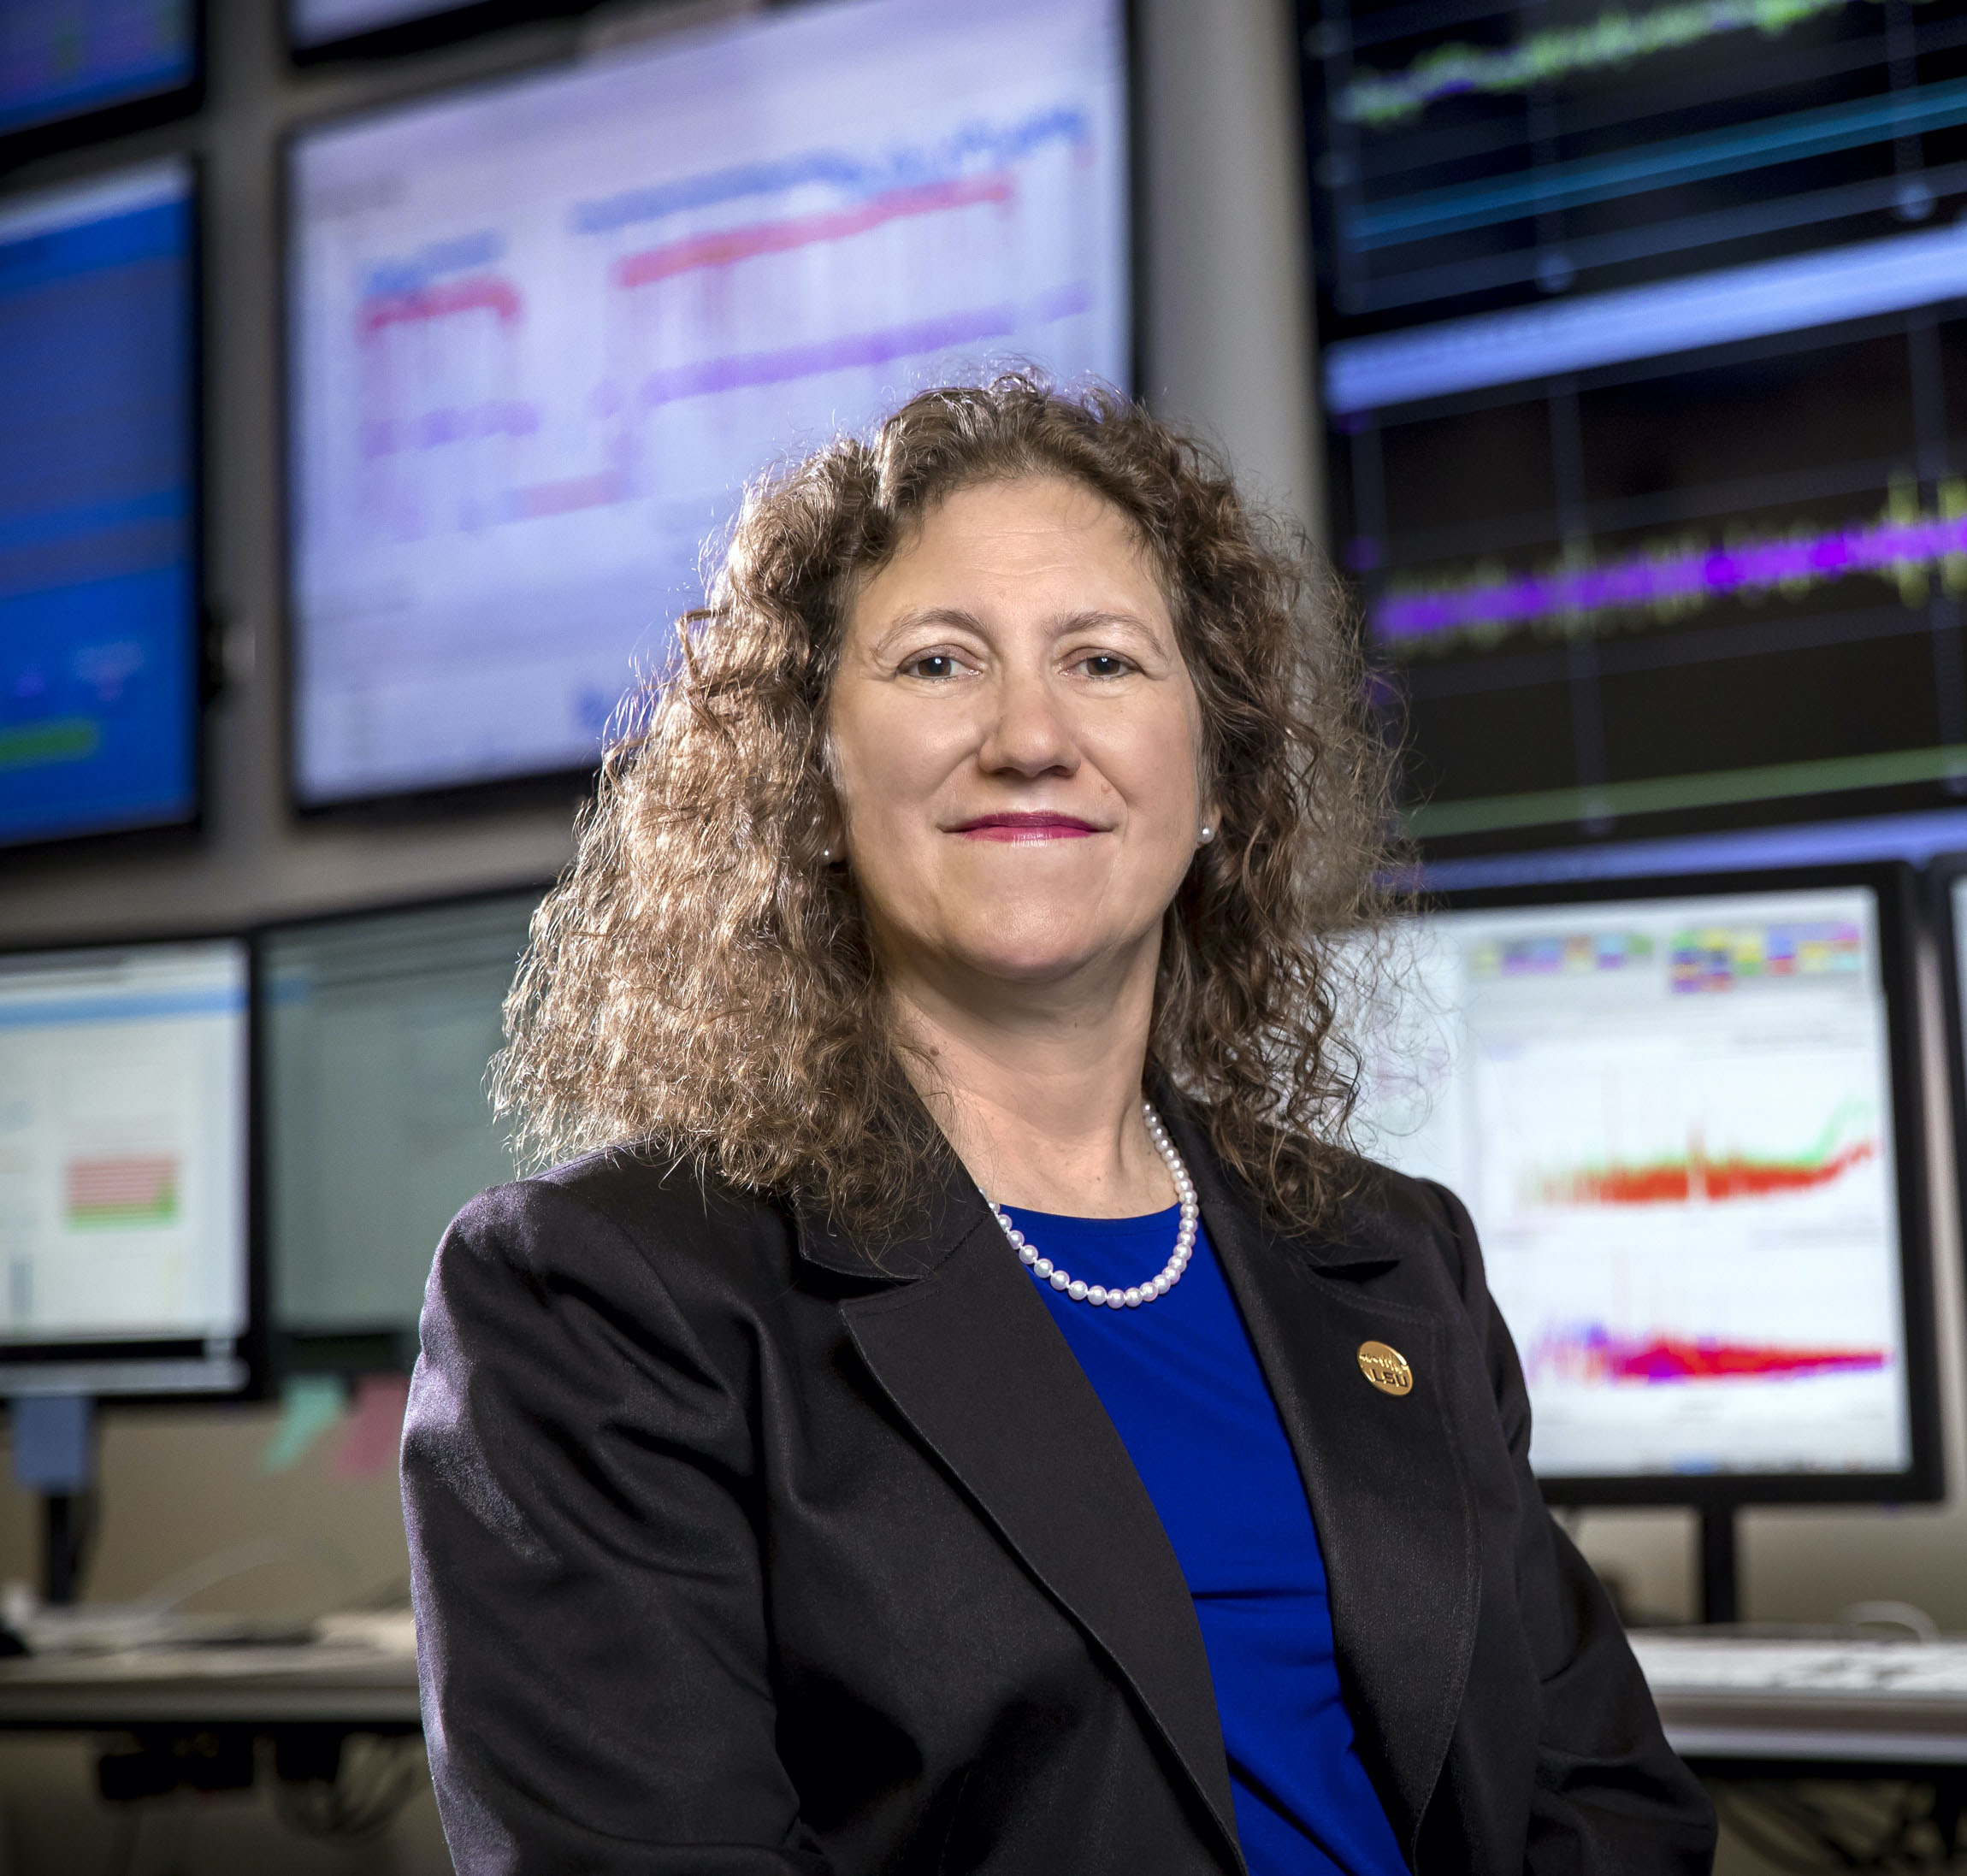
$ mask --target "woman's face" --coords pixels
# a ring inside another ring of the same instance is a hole
[[[1157,957],[1161,918],[1190,864],[1208,813],[1201,783],[1201,714],[1165,597],[1125,517],[1102,497],[1066,479],[1037,477],[962,489],[932,510],[913,540],[863,587],[852,607],[830,711],[836,776],[848,858],[887,968],[958,989],[957,977],[982,976],[1006,984],[1063,983],[1087,969]]]

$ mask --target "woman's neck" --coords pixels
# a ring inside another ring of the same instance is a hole
[[[1116,980],[1094,988],[994,987],[971,996],[915,980],[895,987],[894,1003],[910,1077],[978,1185],[994,1202],[1077,1216],[1127,1217],[1160,1210],[1174,1201],[1172,1183],[1142,1118],[1142,1089],[1153,1004],[1153,959],[1147,969],[1125,970]]]

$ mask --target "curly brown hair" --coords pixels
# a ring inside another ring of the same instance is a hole
[[[1389,760],[1366,711],[1366,670],[1336,581],[1297,534],[1245,504],[1216,456],[1109,389],[1069,395],[1023,371],[914,396],[865,440],[842,437],[748,493],[706,605],[680,622],[680,657],[670,675],[645,687],[579,823],[576,858],[539,910],[506,1012],[508,1042],[493,1071],[498,1109],[518,1118],[516,1145],[535,1164],[601,1144],[640,1142],[745,1189],[823,1204],[839,1222],[875,1231],[898,1217],[933,1127],[907,1082],[854,885],[817,847],[830,804],[828,699],[854,596],[942,498],[978,482],[1054,475],[1084,484],[1127,516],[1161,577],[1202,709],[1203,776],[1220,809],[1218,838],[1200,850],[1165,917],[1149,1066],[1199,1104],[1214,1147],[1280,1224],[1319,1224],[1358,1176],[1346,1142],[1360,1064],[1343,1020],[1367,947],[1355,941],[1386,911]]]

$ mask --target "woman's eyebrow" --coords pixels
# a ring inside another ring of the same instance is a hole
[[[983,626],[975,615],[960,607],[930,606],[907,608],[889,622],[873,642],[873,649],[878,655],[896,639],[919,629],[947,628],[983,634]]]

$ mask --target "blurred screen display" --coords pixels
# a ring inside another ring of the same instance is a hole
[[[1443,851],[1957,802],[1967,781],[1967,684],[1960,615],[1967,575],[1967,5],[1961,0],[1573,0],[1430,13],[1363,0],[1306,0],[1301,16],[1313,170],[1324,386],[1338,556],[1363,587],[1371,647],[1402,703],[1414,829]]]
[[[513,1177],[512,1161],[488,1102],[486,1073],[501,1040],[501,1013],[538,894],[330,921],[270,933],[261,941],[272,1323],[292,1363],[307,1366],[310,1352],[344,1348],[370,1358],[369,1340],[411,1355],[425,1282],[437,1243],[451,1218],[478,1191]]]
[[[1124,48],[1117,0],[1015,0],[980,10],[930,0],[858,0],[685,33],[586,66],[308,132],[293,153],[292,419],[297,793],[314,804],[587,765],[635,672],[667,658],[675,615],[701,599],[699,550],[729,522],[745,481],[773,458],[866,425],[913,390],[1016,357],[1123,382],[1130,376]]]
[[[411,21],[428,19],[458,11],[473,0],[289,0],[289,32],[292,44],[306,49]]]
[[[68,190],[0,203],[0,844],[185,821],[196,811],[197,764],[193,664],[197,635],[192,185],[188,168],[173,160]]]
[[[192,0],[0,0],[0,135],[180,89],[196,76]]]
[[[1899,1472],[1911,1463],[1887,1006],[1879,966],[1878,906],[1870,888],[1442,911],[1415,932],[1408,995],[1374,1050],[1362,1142],[1378,1159],[1450,1186],[1468,1205],[1480,1231],[1490,1286],[1519,1347],[1534,1410],[1532,1462],[1544,1478],[1710,1473]]]
[[[0,958],[0,1389],[21,1386],[26,1356],[68,1373],[74,1392],[224,1389],[244,1378],[233,1350],[247,1324],[247,960],[243,943],[226,941]],[[133,1345],[195,1342],[195,1354],[139,1360]]]

